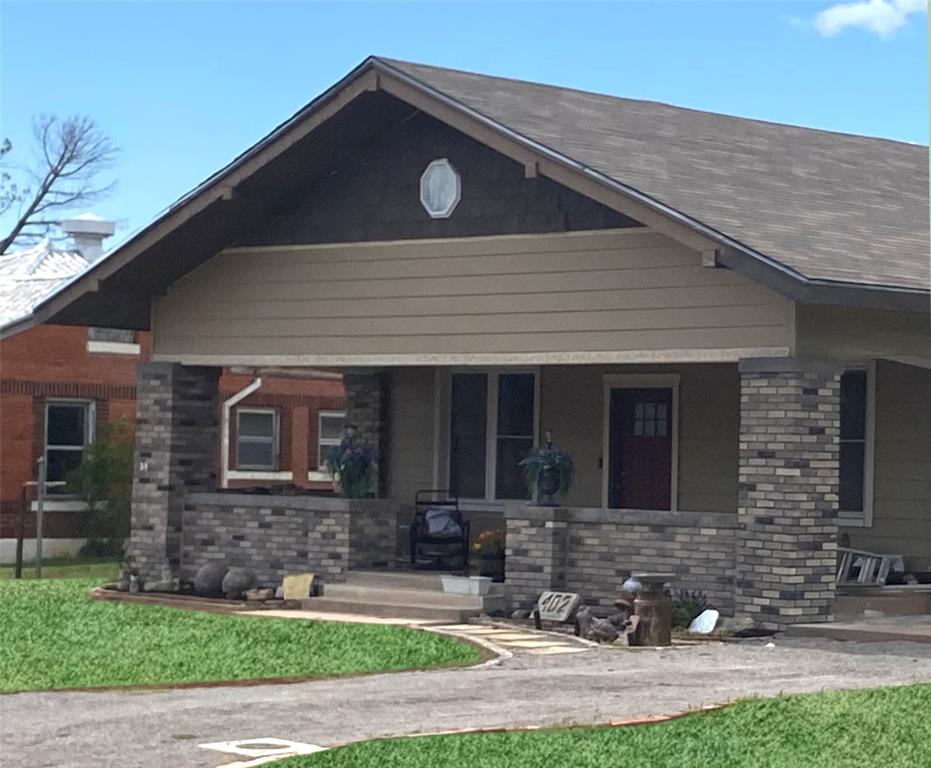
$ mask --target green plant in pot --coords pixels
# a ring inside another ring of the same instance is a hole
[[[346,498],[363,498],[369,496],[375,464],[375,454],[373,449],[356,444],[356,427],[350,424],[346,426],[340,445],[330,449],[326,461],[327,468],[334,478],[334,487]]]
[[[574,478],[574,467],[571,457],[553,444],[552,432],[547,430],[544,445],[531,450],[519,464],[523,469],[528,485],[532,491],[537,493],[540,505],[555,506],[555,495],[565,496],[570,489]]]
[[[475,539],[472,545],[472,551],[479,556],[480,564],[480,575],[490,577],[497,582],[503,582],[505,577],[505,530],[500,528],[483,530]]]

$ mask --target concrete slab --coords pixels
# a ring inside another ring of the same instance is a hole
[[[841,640],[864,642],[884,642],[905,641],[931,644],[931,615],[919,616],[893,616],[837,622],[794,625],[787,631],[787,635],[798,637],[820,637]]]

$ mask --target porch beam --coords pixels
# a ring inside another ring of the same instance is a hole
[[[359,368],[438,365],[489,366],[586,364],[657,364],[735,362],[748,357],[778,358],[790,355],[792,351],[787,347],[695,349],[557,352],[500,353],[353,355],[308,354],[304,355],[161,355],[155,354],[154,360],[178,362],[188,365],[206,365],[259,367],[278,366],[303,366],[347,369],[355,367]]]

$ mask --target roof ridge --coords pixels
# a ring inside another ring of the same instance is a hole
[[[538,87],[565,91],[619,101],[660,106],[666,108],[733,120],[795,129],[801,131],[813,132],[847,137],[857,139],[886,142],[912,148],[928,150],[930,145],[898,139],[808,126],[753,117],[748,117],[685,106],[652,99],[641,99],[579,88],[518,78],[494,75],[451,67],[446,67],[405,60],[372,55],[369,59],[401,69],[409,76],[418,79],[417,75],[402,69],[404,65],[426,69],[453,73]]]

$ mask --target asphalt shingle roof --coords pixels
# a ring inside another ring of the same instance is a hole
[[[654,102],[626,99],[545,85],[383,59],[381,61],[499,124],[638,191],[811,279],[928,290],[930,285],[928,147],[918,145],[703,112]]]

